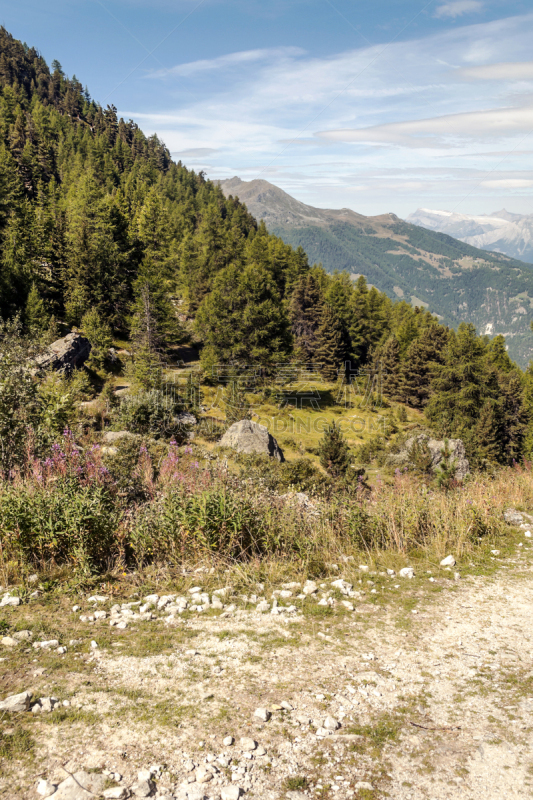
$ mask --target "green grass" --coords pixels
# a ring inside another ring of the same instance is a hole
[[[35,743],[29,732],[24,727],[17,727],[10,733],[0,732],[0,760],[14,761],[24,759],[31,755],[35,747]]]

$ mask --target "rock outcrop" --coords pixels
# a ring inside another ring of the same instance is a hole
[[[408,465],[414,445],[417,443],[420,445],[426,444],[431,455],[431,461],[430,468],[433,472],[440,466],[443,459],[442,452],[445,446],[445,441],[431,438],[426,434],[419,434],[408,439],[403,446],[400,453],[393,454],[388,458],[392,464],[397,466]],[[455,476],[457,480],[463,480],[469,472],[469,463],[466,457],[464,442],[460,439],[447,439],[448,447],[451,454],[450,459],[455,464]]]
[[[56,341],[50,345],[45,353],[36,359],[36,363],[38,370],[45,370],[50,369],[70,372],[74,369],[79,367],[85,362],[89,355],[91,350],[91,345],[88,340],[77,333],[71,332],[66,336]]]
[[[266,427],[254,422],[250,420],[242,420],[232,425],[226,432],[219,443],[220,446],[232,448],[239,453],[252,454],[265,454],[276,459],[281,462],[285,461],[283,453],[274,437],[268,431]]]

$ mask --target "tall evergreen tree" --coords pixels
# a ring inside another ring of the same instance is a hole
[[[341,322],[330,305],[325,303],[322,309],[319,328],[317,332],[315,358],[319,365],[320,372],[323,378],[328,381],[335,381],[343,371],[345,361],[348,355],[345,342],[344,330]]]

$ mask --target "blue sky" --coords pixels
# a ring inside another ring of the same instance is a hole
[[[21,0],[3,7],[0,22],[15,36],[38,48],[49,63],[56,57],[69,75],[76,74],[101,104],[113,103],[124,117],[134,119],[146,133],[157,132],[177,159],[213,178],[265,178],[303,201],[321,207],[349,207],[366,215],[392,211],[402,217],[419,207],[448,209],[463,213],[489,213],[503,208],[520,213],[533,213],[533,14],[530,3],[496,0],[377,0],[365,3],[343,0],[51,0]]]

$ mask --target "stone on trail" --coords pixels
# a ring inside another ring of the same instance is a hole
[[[38,783],[36,788],[37,794],[44,798],[47,798],[53,794],[56,790],[56,785],[51,783],[45,779],[41,779]]]
[[[100,795],[106,782],[105,775],[94,773],[88,773],[81,770],[68,777],[65,781],[61,782],[53,796],[54,800],[90,800]]]
[[[452,555],[450,555],[441,560],[440,565],[442,567],[455,566],[456,562],[456,558]]]
[[[318,585],[314,581],[308,580],[305,584],[302,590],[303,594],[307,596],[314,594],[318,592]]]
[[[131,790],[134,796],[143,798],[150,797],[154,789],[154,785],[152,781],[148,779],[140,780],[131,787]]]
[[[255,750],[259,744],[255,740],[249,737],[242,737],[240,740],[240,746],[243,751],[248,752]]]
[[[0,711],[15,712],[24,712],[29,710],[32,693],[27,691],[26,691],[16,695],[8,696],[5,700],[0,702]]]
[[[323,728],[330,731],[335,731],[339,729],[342,725],[336,719],[331,716],[327,716],[322,725]]]
[[[223,787],[221,791],[221,800],[239,800],[242,794],[242,789],[237,786],[230,786],[226,787]]]
[[[201,767],[196,771],[195,775],[197,783],[201,784],[209,782],[213,779],[213,773],[210,771],[202,767]]]
[[[14,647],[18,645],[19,643],[17,640],[12,637],[8,636],[4,636],[0,641],[0,642],[3,646],[10,647]]]
[[[358,781],[355,785],[354,789],[359,790],[373,791],[373,785],[368,782],[364,781]]]
[[[414,569],[411,567],[405,567],[400,570],[399,575],[400,577],[404,578],[408,578],[410,579],[414,577],[415,573],[414,574]]]
[[[0,607],[11,606],[15,607],[21,605],[21,597],[11,596],[9,592],[4,595],[4,596],[0,602]]]
[[[524,522],[524,516],[514,508],[509,508],[505,510],[503,515],[504,519],[508,524],[517,526]]]
[[[224,746],[231,746],[233,745],[235,740],[234,739],[232,736],[228,736],[224,738],[223,741]]]
[[[264,722],[266,722],[272,717],[271,712],[264,708],[259,708],[254,711],[254,716],[258,718]]]
[[[268,431],[266,427],[250,420],[242,420],[231,425],[219,442],[219,446],[224,447],[228,447],[240,453],[251,454],[265,454],[276,459],[281,462],[285,460],[282,452],[276,440]]]
[[[107,800],[123,800],[129,797],[129,791],[124,787],[119,786],[115,787],[112,787],[103,791],[103,797]]]

